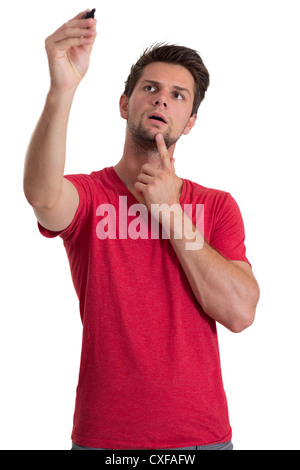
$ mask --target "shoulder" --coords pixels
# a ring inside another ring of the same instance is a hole
[[[110,178],[109,176],[111,169],[110,167],[103,169],[99,171],[94,171],[89,174],[82,173],[76,174],[68,174],[63,176],[68,180],[74,185],[81,196],[88,196],[88,195],[92,196],[95,192],[98,193],[105,190],[110,184]]]
[[[230,192],[223,190],[203,186],[190,180],[185,179],[183,187],[183,197],[181,201],[183,205],[185,204],[200,205],[202,204],[204,209],[206,220],[211,222],[215,228],[219,222],[231,219],[241,220],[241,213],[238,204]]]
[[[184,202],[187,200],[191,201],[194,203],[216,205],[222,206],[225,203],[230,203],[233,199],[231,195],[228,191],[222,190],[204,186],[190,180],[184,178],[183,191],[183,196]]]

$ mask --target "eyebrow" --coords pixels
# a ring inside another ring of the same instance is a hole
[[[154,85],[160,87],[162,85],[161,82],[160,82],[153,80],[144,80],[140,83],[146,83]],[[175,90],[188,93],[190,96],[190,91],[188,89],[181,87],[177,85],[173,85],[173,87]]]

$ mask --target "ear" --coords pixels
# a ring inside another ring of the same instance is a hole
[[[129,101],[128,97],[124,94],[122,94],[120,98],[119,104],[120,114],[122,118],[127,120],[128,116],[128,105]]]
[[[194,126],[196,122],[197,118],[197,114],[193,114],[189,119],[183,132],[184,135],[190,134],[189,133]]]

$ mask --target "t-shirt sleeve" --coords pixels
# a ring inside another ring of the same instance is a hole
[[[217,214],[212,235],[210,241],[210,245],[224,257],[229,260],[238,260],[250,263],[246,256],[245,237],[245,231],[244,224],[240,210],[234,198],[229,193],[225,193],[225,197]]]
[[[76,188],[78,192],[79,198],[79,204],[77,210],[73,219],[69,226],[65,229],[61,231],[52,231],[47,229],[37,222],[40,233],[47,238],[54,238],[59,236],[65,241],[75,236],[75,234],[79,232],[81,228],[84,224],[88,216],[91,205],[91,191],[89,179],[89,175],[80,174],[75,175],[65,175],[64,177],[70,181]]]

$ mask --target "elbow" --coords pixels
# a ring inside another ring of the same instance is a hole
[[[255,317],[255,310],[254,312],[250,312],[246,314],[242,314],[240,313],[237,317],[228,327],[229,330],[234,333],[240,333],[248,328],[253,324]]]
[[[30,206],[33,207],[33,208],[38,206],[38,202],[37,201],[34,197],[29,189],[24,185],[23,186],[23,191],[25,198]]]
[[[250,327],[254,322],[256,313],[256,309],[260,295],[259,286],[256,284],[251,293],[247,298],[247,300],[242,308],[240,307],[240,303],[238,308],[237,306],[236,312],[237,312],[232,323],[229,328],[233,333],[239,333]]]
[[[33,185],[29,183],[24,179],[23,184],[23,192],[26,199],[28,203],[32,208],[42,210],[49,210],[53,208],[58,200],[59,195],[55,194],[55,196],[51,195],[51,198],[45,191],[37,190]]]
[[[37,199],[36,194],[34,190],[34,186],[31,181],[28,181],[24,175],[23,184],[23,192],[26,199],[29,205],[34,208],[34,207],[38,207],[40,205],[40,201]]]

